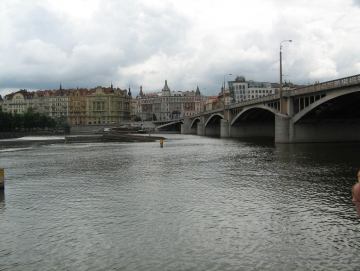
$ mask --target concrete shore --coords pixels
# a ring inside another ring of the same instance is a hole
[[[52,136],[54,137],[52,140],[51,136],[46,136],[42,140],[40,136],[35,139],[15,138],[3,140],[0,140],[0,148],[22,148],[32,146],[46,145],[53,144],[62,144],[81,143],[118,142],[148,142],[155,141],[160,139],[164,139],[163,137],[143,135],[133,134],[129,135],[119,134],[112,134],[106,135],[99,134],[95,135],[74,135],[61,137],[57,136]]]
[[[70,134],[60,133],[54,133],[50,131],[26,132],[8,132],[0,133],[0,148],[20,148],[39,145],[57,144],[70,143],[87,143],[104,142],[103,137],[104,134],[97,132],[100,130],[107,127],[112,127],[107,125],[77,125],[71,127]],[[140,135],[133,131],[122,132],[126,134],[131,132],[134,138],[120,138],[112,140],[108,139],[107,142],[112,141],[134,142],[135,141],[146,141],[139,139],[135,138]],[[159,132],[155,131],[149,131],[148,134],[142,135],[147,137],[149,136],[154,140],[158,140],[155,135],[162,134],[179,134],[179,131],[163,131]],[[36,139],[31,139],[32,137],[36,137]],[[143,127],[147,127],[144,124]],[[42,136],[45,139],[41,139]]]

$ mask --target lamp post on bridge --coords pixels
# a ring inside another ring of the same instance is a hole
[[[223,93],[224,107],[224,111],[225,109],[225,104],[226,106],[225,97],[225,76],[228,75],[233,75],[231,74],[225,74],[224,77],[224,84]]]
[[[281,75],[283,76],[287,76],[289,79],[289,84],[288,82],[289,86],[289,90],[290,88],[290,75]]]
[[[286,109],[283,108],[282,97],[283,99],[282,86],[282,75],[283,77],[282,70],[282,50],[281,52],[282,47],[282,43],[288,41],[288,42],[292,42],[292,40],[283,40],[282,42],[281,40],[280,47],[280,84],[279,88],[280,96],[280,111],[283,115],[284,114],[286,113]]]

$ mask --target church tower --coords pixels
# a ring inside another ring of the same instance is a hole
[[[144,96],[142,89],[142,86],[140,86],[140,91],[139,95],[142,99]]]
[[[162,90],[162,96],[168,96],[172,95],[170,93],[170,89],[167,84],[167,80],[165,80],[165,84]]]
[[[60,83],[59,96],[64,96],[64,94],[62,88],[61,81]]]
[[[201,95],[200,94],[200,90],[198,86],[197,87],[195,94],[197,96]]]

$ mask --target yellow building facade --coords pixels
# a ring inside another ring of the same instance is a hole
[[[119,88],[113,88],[113,85],[109,88],[104,88],[100,87],[90,90],[90,92],[87,96],[87,106],[86,110],[87,112],[88,120],[87,124],[118,124],[124,121],[130,121],[130,103],[131,97],[127,94],[127,90],[122,90]]]
[[[87,100],[88,90],[86,89],[79,89],[75,90],[70,90],[70,92],[68,96],[68,114],[69,124],[73,125],[77,125],[86,124],[88,123],[87,110],[86,111],[87,105]]]

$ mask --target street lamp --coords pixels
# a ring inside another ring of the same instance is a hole
[[[226,105],[225,100],[225,76],[228,75],[233,75],[231,74],[225,74],[224,77],[224,83],[223,94],[224,108],[225,110],[225,103]]]
[[[280,111],[281,113],[285,113],[287,111],[283,110],[282,101],[283,94],[282,91],[282,75],[283,77],[282,72],[282,50],[281,52],[282,47],[282,43],[285,42],[292,42],[292,40],[283,40],[282,42],[281,40],[280,47],[280,87],[279,85],[280,93]]]
[[[290,75],[281,75],[283,76],[287,76],[289,79],[289,84],[288,82],[289,88],[290,90]]]
[[[200,98],[200,113],[203,113],[205,110],[205,95],[202,95],[201,93]],[[206,92],[206,88],[202,88],[204,89],[204,92]]]

